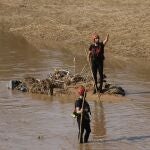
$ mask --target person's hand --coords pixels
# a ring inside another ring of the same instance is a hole
[[[109,38],[109,34],[107,34],[107,38]]]
[[[82,107],[80,110],[81,114],[83,111]]]

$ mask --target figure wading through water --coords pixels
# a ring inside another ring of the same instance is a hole
[[[75,105],[75,110],[77,118],[78,127],[79,129],[78,138],[80,143],[87,143],[88,141],[91,130],[90,123],[90,117],[91,113],[89,104],[88,103],[85,99],[86,95],[86,91],[84,87],[85,86],[81,86],[79,89],[78,94],[79,94],[79,98],[76,100]],[[84,133],[85,130],[85,135]],[[82,119],[81,117],[82,115]]]

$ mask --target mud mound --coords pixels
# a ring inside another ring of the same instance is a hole
[[[76,89],[83,84],[89,92],[90,91],[93,89],[92,80],[92,78],[87,78],[83,77],[79,74],[72,75],[69,71],[63,70],[56,70],[53,74],[49,74],[49,77],[45,79],[42,80],[36,79],[33,77],[25,77],[22,81],[16,80],[10,81],[8,88],[12,89],[16,89],[21,91],[24,92],[28,92],[33,93],[50,95],[57,94],[74,94]],[[120,95],[124,96],[125,94],[125,92],[123,88],[108,84],[106,80],[104,80],[103,94],[107,94]],[[107,77],[104,74],[105,78]]]

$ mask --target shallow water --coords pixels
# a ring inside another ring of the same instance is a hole
[[[70,115],[74,107],[74,97],[53,97],[41,95],[35,95],[8,90],[6,85],[10,79],[20,79],[27,75],[32,75],[38,78],[45,78],[50,71],[57,67],[62,67],[72,63],[73,66],[73,56],[67,52],[63,51],[41,50],[40,51],[35,49],[30,45],[24,47],[24,40],[18,47],[15,42],[19,37],[15,37],[12,43],[11,40],[6,44],[5,43],[6,39],[12,39],[11,35],[6,35],[0,40],[4,42],[0,47],[0,124],[0,150],[30,150],[34,149],[39,150],[69,150],[78,150],[76,149],[85,150],[125,150],[129,149],[134,150],[149,150],[150,144],[150,96],[150,70],[148,62],[133,60],[135,61],[119,60],[116,58],[108,57],[106,60],[106,64],[105,71],[109,80],[123,87],[127,92],[127,96],[129,100],[112,103],[102,103],[102,104],[91,101],[89,102],[92,110],[92,119],[91,124],[92,132],[90,138],[90,143],[79,145],[77,138],[77,125],[76,120],[71,117]],[[84,64],[84,60],[79,57],[77,59],[77,65],[80,71]]]

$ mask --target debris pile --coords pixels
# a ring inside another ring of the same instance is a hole
[[[87,85],[87,84],[91,86],[90,88],[92,88],[93,87],[92,82],[92,77],[86,77],[80,74],[72,74],[67,70],[55,70],[54,73],[50,73],[46,79],[44,79],[40,80],[33,77],[25,77],[22,81],[18,80],[11,80],[8,85],[8,88],[11,89],[16,89],[23,92],[37,93],[40,94],[52,95],[57,92],[56,91],[58,92],[69,93],[70,86],[71,87],[77,87],[77,86],[82,84]],[[109,83],[107,83],[106,79],[105,81],[106,75],[104,75],[104,80],[103,93],[119,95],[125,96],[125,92],[123,88],[121,87],[116,86]]]
[[[104,93],[109,94],[115,94],[119,95],[117,94],[124,96],[125,96],[125,91],[122,87],[113,85],[106,83],[105,84]]]

